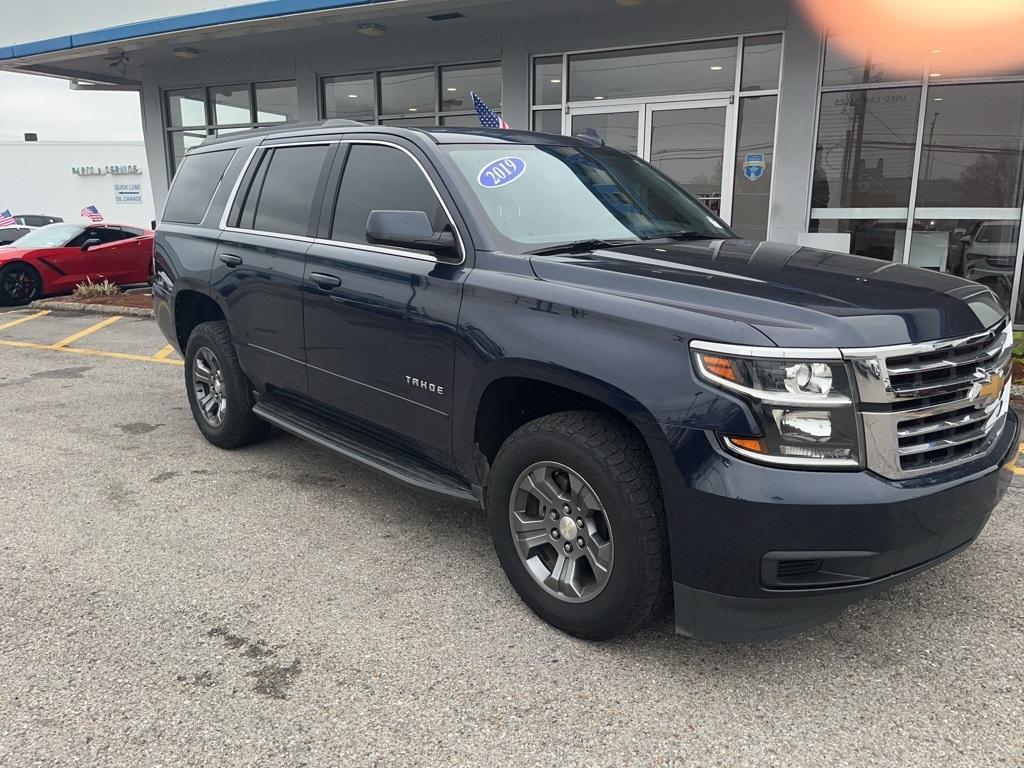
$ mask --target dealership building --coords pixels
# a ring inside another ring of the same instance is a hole
[[[93,0],[87,13],[67,0],[39,0],[9,10],[0,32],[0,68],[47,74],[94,85],[140,90],[152,198],[158,210],[183,153],[208,137],[279,123],[341,118],[392,126],[479,126],[469,94],[474,90],[513,127],[572,135],[593,127],[609,144],[648,159],[723,217],[740,235],[857,253],[888,262],[906,263],[979,280],[1016,308],[1021,288],[1024,133],[1024,71],[950,76],[943,72],[942,46],[956,47],[955,36],[935,41],[931,60],[911,77],[874,55],[848,56],[841,47],[842,29],[821,31],[810,25],[795,2],[784,0],[424,0],[265,0],[261,3],[170,0],[159,5]]]

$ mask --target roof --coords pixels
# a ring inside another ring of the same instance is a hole
[[[259,20],[280,16],[329,10],[385,2],[390,0],[264,0],[219,9],[196,12],[103,28],[91,31],[0,47],[0,61],[123,41],[128,40],[219,25]]]

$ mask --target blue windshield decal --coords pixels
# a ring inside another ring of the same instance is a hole
[[[483,187],[490,189],[498,188],[513,182],[525,173],[526,165],[524,160],[518,157],[504,157],[490,163],[481,170],[478,176],[478,183]]]

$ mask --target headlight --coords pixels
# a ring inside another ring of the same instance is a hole
[[[796,357],[789,351],[744,348],[694,341],[691,345],[696,370],[701,378],[712,385],[739,395],[749,404],[763,432],[759,437],[719,435],[727,450],[753,460],[771,464],[830,468],[859,466],[859,430],[854,407],[851,381],[845,363],[837,354],[827,350],[805,350]]]

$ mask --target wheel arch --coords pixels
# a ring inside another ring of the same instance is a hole
[[[459,462],[463,467],[472,467],[475,479],[484,484],[495,455],[508,436],[523,424],[551,413],[568,410],[591,410],[607,414],[621,420],[643,440],[658,470],[659,477],[664,481],[663,462],[670,455],[664,433],[651,412],[633,396],[606,382],[556,365],[523,360],[503,359],[488,367],[486,376],[479,377],[465,399],[465,407],[456,409],[455,444]]]
[[[184,352],[191,334],[195,327],[205,322],[226,320],[226,315],[219,303],[209,295],[200,291],[184,288],[175,292],[173,303],[174,333],[178,343],[179,351]]]

